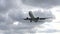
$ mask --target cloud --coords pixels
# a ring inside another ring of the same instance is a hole
[[[37,26],[41,25],[42,23],[45,23],[45,22],[37,22],[36,24],[35,22],[30,23],[29,21],[22,20],[25,18],[30,16],[28,15],[28,9],[31,10],[35,9],[34,7],[31,7],[18,2],[18,1],[22,2],[20,0],[0,0],[1,3],[0,3],[0,29],[2,31],[2,34],[26,34],[26,33],[34,32],[35,33],[35,31],[32,30],[32,28],[36,27]],[[44,17],[44,14],[46,18],[48,15],[52,17],[54,17],[52,15],[53,15],[50,11],[48,12],[46,11],[44,12],[37,11],[35,12],[33,11],[34,14],[38,16],[41,17],[41,15],[43,15],[42,17]],[[18,22],[18,24],[16,26],[14,23]],[[37,13],[39,13],[37,14]],[[42,14],[40,15],[40,14]],[[26,9],[26,10],[25,9]]]
[[[22,3],[27,5],[31,6],[35,7],[33,6],[38,7],[49,8],[49,7],[56,6],[60,5],[60,0],[22,0]]]
[[[15,7],[15,5],[13,1],[14,0],[0,0],[0,13],[4,13],[9,12],[7,11]]]
[[[48,33],[60,32],[60,30],[52,29],[46,29],[48,30],[41,31],[39,32],[43,33],[41,32]]]

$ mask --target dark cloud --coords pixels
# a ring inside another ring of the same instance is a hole
[[[22,0],[23,4],[29,5],[35,7],[33,6],[37,7],[41,7],[46,8],[54,6],[56,6],[60,5],[60,0]]]

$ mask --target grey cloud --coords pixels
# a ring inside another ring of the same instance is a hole
[[[54,29],[46,29],[44,30],[37,30],[38,33],[51,33],[60,32],[60,30]],[[35,30],[31,30],[30,33],[35,33],[36,31]]]
[[[4,22],[5,21],[5,17],[2,15],[0,15],[0,22]]]
[[[14,0],[0,0],[0,13],[5,13],[9,10],[15,7],[15,5],[13,1]]]
[[[40,18],[44,17],[42,18],[46,17],[45,18],[49,17],[53,18],[54,15],[53,15],[51,11],[43,11],[43,12],[39,10],[34,12],[33,12],[35,17],[40,17]]]
[[[0,30],[5,31],[2,33],[7,34],[25,34],[29,32],[30,34],[30,32],[34,32],[34,33],[36,32],[30,29],[34,28],[36,26],[40,25],[45,22],[40,22],[34,23],[36,22],[31,23],[28,21],[26,21],[22,20],[26,17],[29,17],[27,13],[23,13],[25,12],[21,10],[20,5],[18,9],[17,7],[16,9],[17,5],[15,5],[14,1],[16,0],[3,0],[4,2],[2,6],[0,3],[1,7],[0,5],[1,8],[0,11],[1,9],[0,13],[5,13],[5,14],[0,14]],[[40,13],[36,12],[33,12],[34,14],[40,17],[41,15],[39,14],[41,14],[45,15],[43,14],[47,15],[44,13],[38,12]],[[23,23],[21,24],[15,25],[12,23],[16,22],[17,20],[19,23]],[[6,15],[5,11],[9,14],[7,15]],[[4,4],[5,2],[5,7],[3,6]],[[50,16],[52,15],[50,14],[49,14]],[[24,8],[24,7],[23,6],[23,8]],[[11,10],[11,11],[10,12],[10,10]],[[26,10],[26,12],[27,12],[27,11]],[[38,14],[37,15],[37,13],[38,13]],[[44,16],[43,15],[43,17],[44,17]]]
[[[38,7],[48,8],[54,6],[59,6],[60,4],[60,0],[22,0],[22,3],[27,5],[35,7],[33,6]]]
[[[0,15],[0,30],[8,30],[9,29],[9,25],[13,23],[13,21],[8,17],[5,16],[7,15]]]
[[[9,16],[14,20],[18,21],[22,19],[21,18],[25,17],[24,16],[24,14],[21,10],[17,11],[19,10],[15,11],[17,9],[13,10],[13,12],[11,11],[8,16]]]
[[[48,33],[60,32],[60,30],[52,29],[47,29],[43,31],[37,31],[41,33],[43,33],[41,32]]]

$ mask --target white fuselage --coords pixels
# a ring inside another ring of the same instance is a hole
[[[33,15],[31,11],[29,11],[29,15],[33,21],[35,21],[35,17]]]

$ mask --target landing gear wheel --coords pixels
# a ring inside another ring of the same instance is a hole
[[[32,22],[32,20],[29,21]]]

